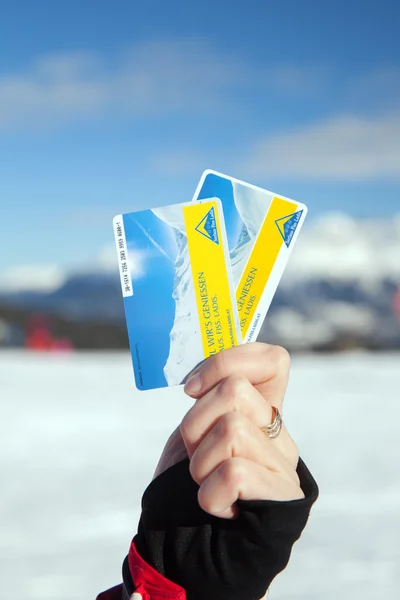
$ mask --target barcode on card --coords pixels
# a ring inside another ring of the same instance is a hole
[[[133,294],[133,290],[130,267],[129,266],[129,260],[123,220],[123,215],[117,215],[113,221],[114,231],[118,260],[122,291],[123,297],[132,296]]]

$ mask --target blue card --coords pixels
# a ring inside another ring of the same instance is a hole
[[[206,358],[224,349],[240,343],[241,338],[222,207],[218,199],[212,198],[203,202],[181,204],[115,216],[114,229],[129,340],[135,377],[136,386],[140,391],[181,384],[193,368]]]

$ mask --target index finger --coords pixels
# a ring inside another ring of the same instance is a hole
[[[263,393],[267,383],[269,388],[267,395],[273,397],[278,402],[282,402],[288,380],[290,364],[290,357],[287,351],[281,347],[255,342],[227,349],[209,358],[195,370],[186,382],[184,390],[186,394],[195,398],[199,398],[209,391],[222,380],[232,375],[237,374],[244,376]]]

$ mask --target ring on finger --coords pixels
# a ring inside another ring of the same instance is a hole
[[[282,428],[283,422],[282,418],[278,409],[273,406],[272,409],[274,414],[274,418],[271,424],[266,426],[260,427],[261,430],[268,438],[273,439],[277,437],[280,433]]]

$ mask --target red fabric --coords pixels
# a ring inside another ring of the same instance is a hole
[[[135,585],[135,593],[141,593],[143,600],[186,600],[186,593],[183,588],[167,579],[144,561],[137,551],[134,542],[132,542],[128,557],[130,571]]]

